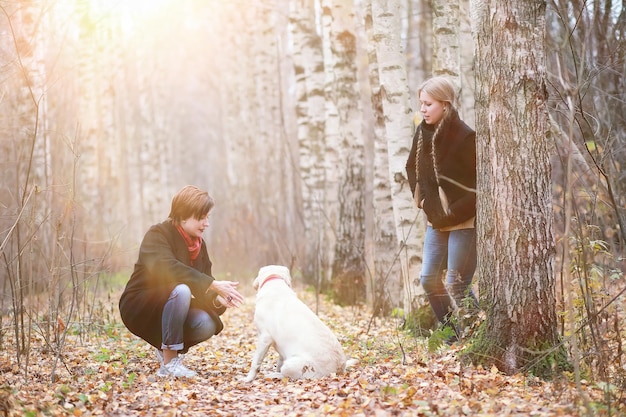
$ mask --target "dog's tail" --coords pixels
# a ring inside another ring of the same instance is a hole
[[[345,369],[348,370],[358,364],[359,360],[354,358],[350,358],[346,361],[345,365]]]

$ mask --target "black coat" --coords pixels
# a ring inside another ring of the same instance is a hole
[[[444,121],[435,139],[435,152],[439,178],[439,184],[445,192],[449,202],[449,214],[444,213],[440,201],[436,176],[433,169],[431,152],[432,146],[429,140],[424,141],[421,151],[419,168],[420,172],[418,181],[416,170],[417,144],[420,128],[425,130],[423,137],[427,138],[431,137],[434,127],[422,121],[418,127],[414,136],[411,150],[406,164],[407,176],[413,195],[417,192],[420,200],[424,200],[423,208],[426,215],[433,228],[438,229],[457,225],[470,219],[476,215],[476,193],[467,189],[476,190],[476,163],[475,132],[460,119],[455,110],[451,117]],[[460,187],[453,182],[458,182],[467,188]]]
[[[163,308],[171,293],[178,284],[188,284],[193,296],[191,307],[205,309],[216,323],[216,335],[224,328],[219,316],[225,311],[224,307],[218,309],[214,307],[216,293],[212,291],[206,292],[214,279],[211,275],[211,263],[204,240],[198,257],[192,266],[189,252],[185,241],[171,221],[166,221],[152,226],[145,235],[140,247],[138,259],[133,272],[119,301],[119,307],[122,320],[128,329],[134,334],[160,349],[162,341],[162,329],[161,325]]]

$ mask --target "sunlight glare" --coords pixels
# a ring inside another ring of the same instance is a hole
[[[153,19],[175,4],[175,0],[79,0],[79,2],[84,1],[88,4],[89,9],[96,15],[118,16],[120,20],[123,31],[127,33],[132,32],[138,27],[142,26],[147,22]]]
[[[118,2],[118,7],[123,7],[127,9],[130,15],[134,17],[139,17],[148,16],[153,13],[160,11],[162,8],[171,4],[173,0],[122,0]]]

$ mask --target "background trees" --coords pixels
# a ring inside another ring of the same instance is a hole
[[[419,268],[420,223],[411,201],[402,167],[412,135],[416,85],[436,68],[432,46],[441,44],[448,15],[420,0],[227,2],[198,0],[129,2],[51,1],[0,2],[0,151],[0,223],[2,227],[1,310],[16,312],[15,331],[26,331],[29,319],[41,325],[52,344],[58,333],[58,316],[65,322],[89,317],[88,289],[103,272],[128,272],[145,229],[168,214],[171,194],[189,182],[210,190],[218,202],[207,237],[217,273],[246,282],[263,263],[284,263],[306,282],[333,290],[339,301],[409,309],[420,300],[415,282]],[[619,313],[610,295],[623,284],[624,202],[624,11],[610,2],[553,2],[548,4],[545,28],[547,43],[545,75],[554,148],[552,185],[557,251],[557,310],[564,311],[568,295],[575,315],[567,320],[560,314],[561,328],[583,322],[581,348],[591,350],[597,337]],[[474,55],[470,36],[461,35],[459,43],[461,113],[472,125],[474,102]],[[463,0],[459,4],[460,32],[467,34],[469,4]],[[486,80],[479,91],[502,93],[496,80]],[[501,254],[484,246],[484,260],[502,261]],[[512,158],[512,169],[521,169],[526,162]],[[513,45],[498,45],[509,54]]]

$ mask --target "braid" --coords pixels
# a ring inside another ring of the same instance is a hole
[[[435,142],[440,129],[442,123],[439,123],[433,134],[432,140],[431,143],[431,154],[433,166],[433,169],[437,184],[439,185],[439,180],[438,169],[436,159]]]
[[[431,146],[432,147],[431,152],[433,166],[435,178],[438,185],[439,185],[439,177],[437,164],[436,160],[436,156],[435,145],[438,133],[442,127],[451,116],[449,115],[453,112],[447,111],[441,121],[437,125],[432,137]]]
[[[419,132],[418,136],[416,152],[415,160],[415,164],[416,178],[417,182],[419,182],[419,159],[421,152],[423,144],[422,128],[419,128]]]

